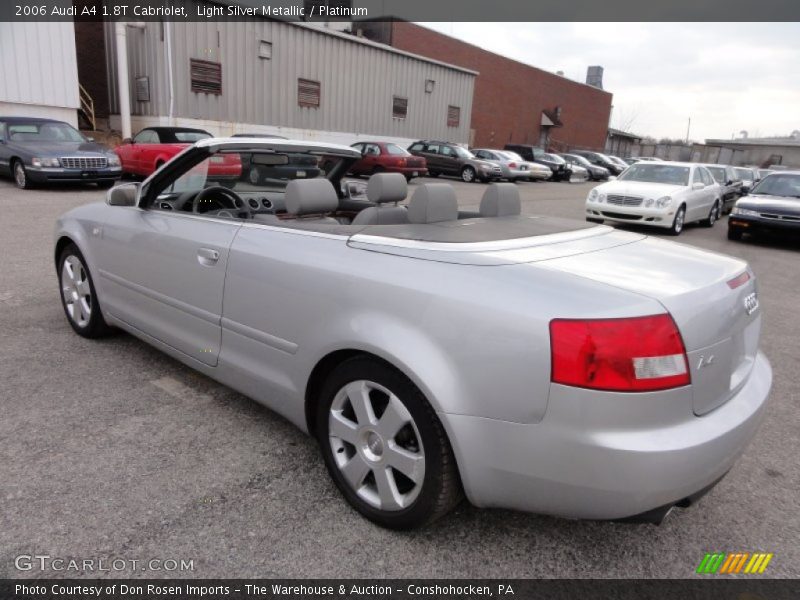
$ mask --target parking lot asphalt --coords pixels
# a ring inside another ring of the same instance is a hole
[[[673,512],[662,525],[581,522],[500,510],[478,510],[464,503],[452,514],[420,532],[400,533],[379,529],[350,509],[330,481],[315,442],[265,408],[199,374],[124,333],[101,341],[85,340],[72,333],[60,306],[51,245],[55,217],[72,207],[104,198],[104,193],[90,187],[20,191],[6,180],[0,181],[0,551],[0,577],[110,576],[271,577],[692,577],[705,552],[761,551],[775,553],[766,574],[773,577],[800,577],[800,460],[800,388],[799,243],[728,242],[725,218],[711,230],[690,225],[678,241],[748,259],[759,278],[764,324],[761,345],[774,367],[774,386],[766,418],[757,436],[728,476],[696,506]],[[14,558],[28,553],[70,558],[193,560],[194,570],[186,572],[124,570],[119,572],[17,571]],[[582,219],[584,197],[593,184],[520,183],[524,211]],[[463,208],[476,207],[485,186],[454,181]]]

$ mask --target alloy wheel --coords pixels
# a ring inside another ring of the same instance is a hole
[[[467,167],[462,170],[462,180],[469,183],[473,182],[475,178],[475,171],[471,167]]]
[[[684,224],[684,210],[680,209],[676,215],[674,225],[674,229],[675,233],[679,233],[682,231]]]
[[[15,182],[19,188],[26,188],[26,173],[24,167],[19,161],[15,163],[14,172]]]
[[[409,507],[417,498],[422,488],[425,474],[425,457],[420,434],[412,416],[402,400],[384,386],[369,380],[357,380],[347,384],[338,391],[331,405],[329,416],[329,440],[335,464],[350,487],[364,502],[379,510],[398,511]]]
[[[70,255],[63,261],[61,276],[61,285],[64,302],[68,316],[77,326],[82,328],[87,326],[91,318],[92,308],[92,295],[87,273],[80,259],[74,255]]]

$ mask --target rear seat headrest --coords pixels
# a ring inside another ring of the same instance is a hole
[[[374,203],[379,203],[398,202],[404,200],[407,194],[407,182],[405,176],[399,173],[378,173],[371,176],[368,181],[366,193],[368,200]]]
[[[419,224],[447,221],[454,221],[458,219],[458,205],[456,195],[452,185],[445,183],[429,183],[418,186],[411,199],[408,206],[408,218],[410,223]]]
[[[519,191],[516,185],[512,183],[493,183],[488,186],[481,200],[479,211],[482,217],[496,217],[521,215],[521,203]]]
[[[287,212],[294,215],[315,214],[333,212],[338,208],[339,202],[336,192],[331,182],[323,177],[314,179],[298,180],[291,180],[286,187],[284,199]]]

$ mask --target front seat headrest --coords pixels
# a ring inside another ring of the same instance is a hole
[[[294,180],[290,181],[286,187],[284,199],[287,212],[293,215],[300,215],[326,213],[337,210],[339,202],[336,192],[331,182],[324,178],[314,178],[316,179]]]
[[[374,203],[381,203],[398,202],[404,200],[407,194],[407,182],[404,175],[397,173],[378,173],[371,176],[368,181],[366,193],[368,200]]]
[[[483,196],[480,204],[479,211],[482,217],[494,217],[513,216],[521,214],[521,203],[519,191],[516,185],[512,183],[493,183],[488,186]]]
[[[418,186],[411,199],[408,206],[408,218],[410,223],[419,224],[447,221],[454,221],[458,219],[458,205],[456,195],[452,185],[445,183],[429,183]]]

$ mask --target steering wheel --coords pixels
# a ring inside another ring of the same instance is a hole
[[[211,186],[200,191],[194,198],[192,202],[192,212],[196,214],[202,214],[214,210],[219,210],[213,208],[200,211],[201,207],[205,208],[216,203],[220,205],[220,209],[229,209],[235,211],[236,213],[249,212],[244,209],[245,205],[240,196],[230,189],[222,186]]]

